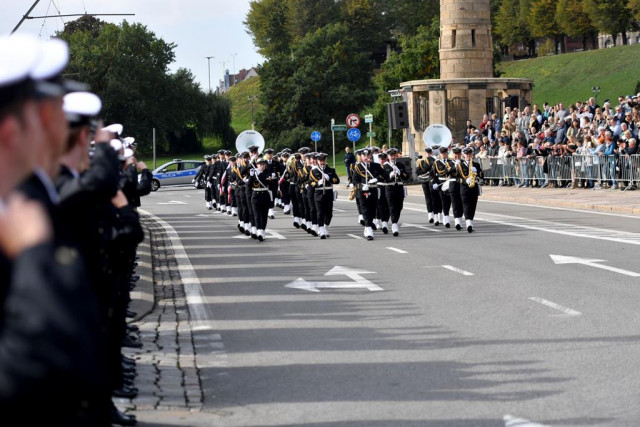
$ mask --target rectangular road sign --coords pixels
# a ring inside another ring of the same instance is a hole
[[[367,137],[375,137],[377,136],[376,132],[367,132]]]
[[[332,127],[332,131],[347,131],[347,129],[348,129],[346,125],[333,125]]]
[[[373,115],[371,114],[367,115],[365,115],[365,123],[373,123]]]

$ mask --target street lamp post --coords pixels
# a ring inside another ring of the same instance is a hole
[[[235,54],[232,54],[233,68],[233,85],[234,87],[237,81],[236,78],[235,62],[235,58],[237,55],[237,53],[233,53]]]
[[[213,56],[207,56],[206,58],[208,61],[208,75],[209,89],[209,93],[211,93],[211,89],[210,72],[210,60],[214,58]]]
[[[601,88],[598,86],[593,86],[591,89],[594,94],[596,102],[597,105],[597,99],[599,92],[600,94]]]
[[[257,95],[251,95],[247,97],[247,100],[251,102],[251,122],[252,130],[254,130],[254,124],[255,126],[254,119],[254,101],[257,101],[258,98]]]

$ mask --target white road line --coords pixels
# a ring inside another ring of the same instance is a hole
[[[177,262],[181,278],[183,282],[190,313],[194,324],[200,330],[205,329],[209,329],[213,330],[213,316],[208,304],[199,304],[193,301],[201,301],[204,297],[204,293],[201,284],[195,271],[186,253],[185,246],[183,246],[177,232],[171,225],[155,215],[140,208],[140,212],[150,217],[163,227],[169,238],[174,253],[179,256]]]
[[[505,427],[547,427],[549,426],[534,422],[533,422],[523,418],[517,417],[510,415],[506,415],[502,418],[505,423]]]
[[[461,274],[465,276],[473,276],[474,274],[457,268],[453,266],[449,265],[442,265],[443,268],[450,270],[457,273]]]
[[[406,254],[409,252],[396,248],[392,247],[388,247],[386,248],[390,250],[402,254]]]
[[[497,201],[483,199],[479,199],[479,202],[486,203],[502,204],[509,205],[522,206],[533,207],[542,209],[561,210],[565,211],[592,214],[612,216],[619,217],[637,219],[639,216],[620,214],[603,212],[599,211],[584,210],[578,209],[559,207],[547,206],[543,206],[531,204],[511,202]]]
[[[535,302],[542,304],[560,311],[564,313],[564,315],[573,317],[576,316],[580,316],[582,313],[575,310],[571,309],[550,301],[537,297],[529,297],[528,299]]]
[[[359,236],[352,234],[348,234],[346,235],[355,239],[363,240],[363,238]]]
[[[435,228],[422,225],[415,224],[409,223],[403,223],[402,226],[405,227],[412,227],[421,229],[432,232],[438,233],[443,231]],[[418,209],[404,208],[406,209],[419,211]]]

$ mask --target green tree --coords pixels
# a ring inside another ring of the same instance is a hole
[[[629,44],[626,33],[631,28],[631,10],[629,9],[627,0],[584,0],[585,8],[596,28],[601,32],[612,35],[614,46],[616,43],[617,34],[622,34],[623,45]]]
[[[539,0],[531,5],[529,17],[529,26],[533,37],[540,38],[548,37],[554,41],[555,49],[555,53],[558,54],[559,50],[563,53],[565,52],[564,37],[561,29],[556,20],[556,13],[557,7],[556,0]],[[560,44],[560,49],[558,48]]]
[[[556,12],[556,21],[561,30],[570,37],[577,38],[582,38],[583,42],[583,49],[587,50],[587,38],[591,37],[593,46],[596,47],[596,39],[597,31],[585,9],[584,0],[558,0]]]
[[[532,36],[528,16],[529,18],[531,0],[502,0],[498,13],[495,19],[495,33],[498,37],[501,44],[507,46],[523,43],[527,45],[529,55],[535,55],[535,40]]]
[[[280,0],[259,0],[250,2],[250,9],[244,22],[248,33],[252,36],[254,44],[258,49],[259,53],[268,58],[281,54],[288,53],[292,39],[290,31],[290,23],[289,2]]]
[[[387,62],[383,64],[379,73],[374,77],[374,81],[378,95],[374,105],[374,117],[385,124],[387,119],[386,106],[391,100],[388,94],[389,90],[398,89],[401,82],[414,80],[435,78],[439,78],[439,20],[436,16],[432,21],[431,25],[419,27],[415,36],[401,36],[400,41],[402,49],[402,53],[393,53]],[[401,139],[403,134],[399,131],[393,136],[397,140]]]
[[[119,25],[102,23],[95,20],[79,25],[69,25],[58,35],[70,44],[71,60],[66,72],[69,77],[89,84],[94,92],[100,96],[103,102],[102,116],[109,122],[119,122],[125,124],[125,133],[137,137],[141,143],[139,147],[142,151],[149,150],[152,131],[155,127],[160,144],[176,153],[187,148],[182,146],[182,137],[189,128],[196,139],[189,139],[199,145],[198,129],[219,133],[223,138],[230,139],[233,134],[228,132],[231,114],[219,116],[227,121],[214,127],[207,118],[206,98],[190,71],[182,69],[173,74],[169,74],[169,65],[175,60],[174,45],[157,37],[142,24],[124,22]],[[220,108],[230,110],[229,105],[220,100]]]

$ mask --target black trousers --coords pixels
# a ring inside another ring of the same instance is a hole
[[[269,184],[268,187],[274,197],[270,198],[269,205],[270,203],[270,209],[273,209],[275,206],[275,200],[278,196],[278,185],[277,181],[270,181],[273,182]]]
[[[212,193],[212,188],[205,186],[205,200],[206,202],[210,202],[213,200]]]
[[[302,208],[304,213],[304,217],[305,221],[311,222],[311,212],[308,200],[308,194],[306,189],[302,188],[301,191],[300,195],[300,199],[302,203]]]
[[[365,227],[372,227],[373,223],[376,213],[378,201],[378,189],[374,187],[369,189],[368,191],[362,191],[360,188],[358,191],[360,198],[360,204],[362,213],[365,223]]]
[[[463,214],[463,205],[461,197],[460,189],[458,189],[458,190],[454,192],[450,192],[451,204],[454,218],[461,218]]]
[[[229,186],[227,192],[227,199],[228,203],[226,203],[232,207],[237,207],[236,192],[236,188]]]
[[[287,205],[291,202],[290,189],[290,183],[287,181],[283,181],[281,185],[280,183],[279,189],[280,187],[281,198],[282,204]]]
[[[433,202],[432,189],[431,184],[428,182],[422,184],[422,187],[425,200],[428,213],[429,212],[434,212],[433,208]]]
[[[384,222],[388,222],[390,216],[389,203],[386,192],[386,187],[378,187],[379,194],[378,192],[378,200],[376,212],[376,218]]]
[[[391,223],[398,223],[403,206],[404,198],[404,185],[394,185],[392,186],[387,186],[385,190],[386,190],[386,198],[388,202],[389,206],[390,213]]]
[[[473,220],[475,215],[479,194],[479,190],[477,184],[474,188],[470,188],[466,186],[461,186],[461,196],[465,218],[469,220]]]
[[[246,207],[246,201],[244,193],[246,188],[238,186],[235,191],[235,195],[238,211],[238,220],[242,222],[246,222],[246,211],[245,213]]]
[[[321,227],[325,225],[330,225],[332,219],[333,213],[333,189],[329,189],[324,191],[320,190],[315,190],[314,198],[317,215],[317,224]]]
[[[267,225],[268,215],[268,211],[270,207],[271,203],[271,199],[267,191],[252,191],[252,204],[255,222],[255,227],[260,230],[265,230]]]
[[[289,184],[289,190],[290,199],[292,207],[292,212],[293,216],[299,218],[303,217],[304,210],[302,206],[302,196],[298,185],[291,183],[293,184]]]
[[[314,194],[315,190],[313,187],[309,186],[310,187],[306,190],[307,192],[307,202],[309,206],[310,214],[310,219],[309,219],[312,223],[313,224],[317,224],[317,213],[315,203]]]
[[[245,198],[247,209],[248,219],[249,220],[244,222],[249,222],[252,226],[256,226],[256,220],[254,216],[254,212],[252,202],[252,194],[253,192],[249,187],[245,188]]]
[[[439,198],[441,202],[441,212],[445,215],[449,215],[451,204],[451,198],[448,192],[446,192],[442,191],[441,186],[437,191]]]
[[[361,205],[360,196],[358,193],[355,199],[357,207],[358,213],[360,215],[362,214]]]

